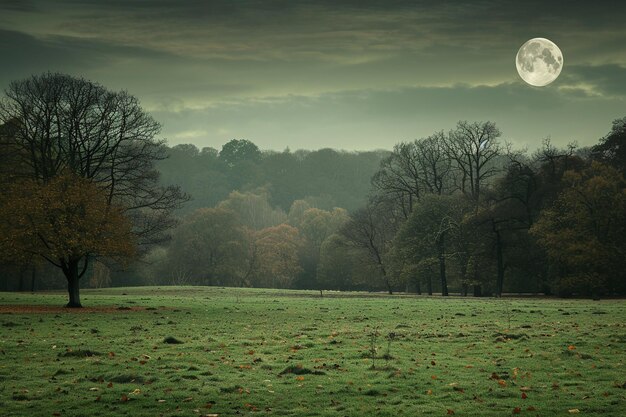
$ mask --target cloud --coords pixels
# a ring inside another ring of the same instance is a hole
[[[0,10],[7,11],[32,12],[38,10],[37,5],[36,7],[35,2],[26,0],[0,0]]]
[[[178,132],[189,129],[206,131],[205,135],[194,140],[197,145],[218,147],[232,138],[246,138],[266,149],[335,147],[351,149],[391,148],[397,142],[426,136],[436,131],[450,129],[460,120],[495,121],[504,133],[504,137],[519,146],[538,147],[544,137],[551,136],[554,143],[560,146],[575,140],[584,145],[592,144],[609,129],[612,120],[623,115],[625,99],[583,96],[575,100],[555,88],[533,88],[519,82],[490,86],[415,87],[390,90],[362,90],[323,94],[316,97],[298,96],[279,97],[272,100],[244,100],[203,109],[186,109],[176,112],[154,112],[154,116],[163,123],[165,135],[173,139],[172,143],[182,143],[173,136]]]
[[[597,94],[608,97],[626,97],[626,67],[618,64],[608,64],[606,65],[579,65],[569,67],[567,73],[564,77],[564,83],[571,86],[582,86],[588,90],[590,95]]]
[[[165,133],[174,141],[196,141],[215,146],[235,137],[246,137],[266,148],[303,147],[389,148],[396,142],[452,127],[458,119],[495,120],[508,136],[522,143],[530,143],[550,134],[556,140],[592,141],[606,131],[612,119],[623,115],[626,80],[624,71],[626,35],[623,19],[626,3],[598,0],[591,6],[582,2],[479,0],[475,1],[375,0],[187,0],[72,0],[19,2],[0,0],[0,51],[6,64],[0,68],[0,88],[10,80],[49,70],[66,72],[97,81],[112,89],[129,89],[164,125]],[[515,71],[515,52],[527,39],[538,36],[554,40],[564,53],[565,65],[560,78],[544,90],[522,85]]]

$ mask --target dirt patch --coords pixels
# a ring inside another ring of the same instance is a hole
[[[326,373],[322,371],[313,370],[302,367],[302,365],[298,365],[294,366],[290,366],[286,368],[281,372],[278,374],[279,376],[287,374],[303,375],[306,374],[321,375],[325,375]]]
[[[0,305],[0,314],[56,314],[63,313],[76,314],[99,313],[119,313],[122,311],[126,312],[143,311],[147,309],[143,307],[128,307],[121,310],[119,306],[90,307],[76,308],[68,308],[60,306],[49,306],[27,305]]]

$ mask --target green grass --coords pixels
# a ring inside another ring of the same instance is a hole
[[[357,416],[447,415],[480,416],[530,415],[535,416],[565,416],[577,408],[581,415],[624,416],[626,412],[626,311],[624,300],[594,301],[577,300],[436,298],[388,296],[350,293],[343,297],[333,293],[322,299],[314,292],[182,287],[112,289],[83,291],[83,305],[115,307],[107,312],[0,313],[0,414],[4,416],[192,416],[196,415]],[[26,294],[0,293],[0,304],[63,305],[66,294]]]

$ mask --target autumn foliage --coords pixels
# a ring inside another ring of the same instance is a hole
[[[131,223],[123,214],[122,209],[108,204],[106,195],[92,182],[69,173],[64,173],[44,185],[32,180],[24,180],[13,183],[5,193],[0,209],[0,245],[3,257],[14,260],[26,256],[39,256],[61,265],[86,254],[121,259],[134,255],[134,242]]]
[[[5,261],[17,263],[44,259],[62,270],[67,278],[70,301],[67,306],[80,307],[79,286],[78,281],[86,272],[92,258],[103,257],[124,261],[135,254],[135,239],[129,219],[124,216],[122,208],[109,203],[106,193],[89,180],[66,172],[45,183],[30,179],[16,180],[4,190],[0,207],[0,254]]]
[[[553,206],[543,211],[538,221],[531,230],[547,253],[560,269],[561,280],[560,284],[561,290],[591,292],[596,294],[604,289],[615,290],[624,285],[624,259],[626,259],[626,245],[623,237],[626,232],[626,179],[615,169],[594,161],[590,167],[578,172],[571,170],[564,174],[563,181],[568,185],[557,198]]]

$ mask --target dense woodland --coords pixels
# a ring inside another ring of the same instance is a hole
[[[74,275],[82,287],[141,285],[205,285],[316,289],[323,296],[325,290],[405,291],[426,294],[487,296],[514,293],[600,297],[626,294],[626,118],[616,120],[595,146],[557,148],[547,138],[538,150],[515,150],[494,122],[460,122],[428,137],[398,143],[391,151],[347,152],[330,149],[275,152],[259,149],[251,140],[233,139],[218,149],[181,145],[170,147],[155,139],[159,125],[143,112],[134,98],[73,77],[49,74],[12,84],[0,108],[3,181],[0,209],[0,247],[3,253],[0,289],[29,291],[65,287]],[[115,147],[109,141],[123,137]],[[54,108],[65,109],[61,117]]]

